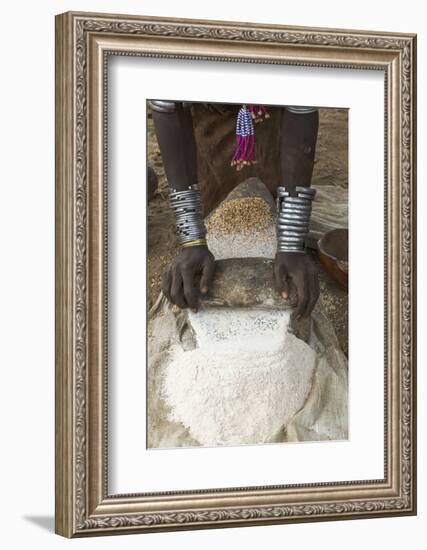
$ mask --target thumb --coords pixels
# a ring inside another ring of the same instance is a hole
[[[208,291],[213,279],[215,268],[215,262],[212,258],[208,257],[204,260],[202,274],[200,282],[200,291],[205,295]]]

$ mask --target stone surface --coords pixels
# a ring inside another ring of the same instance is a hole
[[[189,446],[231,445],[347,438],[347,362],[329,322],[321,313],[314,313],[311,319],[297,325],[292,316],[292,303],[281,300],[272,289],[272,262],[261,259],[231,259],[220,261],[212,290],[204,300],[198,313],[172,307],[162,295],[149,313],[148,338],[149,347],[148,390],[148,446],[158,448]]]
[[[240,307],[269,307],[283,309],[290,309],[290,304],[282,299],[274,288],[273,271],[274,263],[271,259],[255,258],[243,258],[238,261],[232,259],[220,260],[216,262],[215,275],[213,283],[208,294],[201,297],[202,303],[208,306],[225,306],[233,308]]]

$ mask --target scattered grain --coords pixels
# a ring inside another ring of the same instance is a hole
[[[272,221],[272,215],[268,205],[264,200],[258,197],[251,197],[247,198],[240,198],[227,201],[213,213],[207,223],[207,227],[208,231],[214,231],[218,234],[240,233],[247,234],[264,229],[268,228]]]

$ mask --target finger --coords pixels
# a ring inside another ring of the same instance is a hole
[[[316,304],[320,294],[320,288],[318,276],[317,271],[313,270],[310,275],[310,295],[306,310],[306,316],[310,315],[314,308]]]
[[[191,269],[187,268],[183,268],[182,270],[183,288],[185,300],[188,305],[192,310],[197,311],[198,307],[198,293],[195,287],[194,282],[194,274]]]
[[[207,293],[212,283],[214,275],[215,269],[215,261],[210,257],[208,257],[204,260],[202,274],[200,282],[200,289],[203,294]]]
[[[277,290],[285,300],[289,297],[289,287],[287,279],[288,275],[285,266],[276,262],[274,265],[274,269],[275,285]]]
[[[172,272],[171,298],[174,304],[176,304],[179,308],[183,309],[187,307],[187,305],[184,299],[183,289],[182,282],[182,278],[181,274],[179,270],[173,267]]]
[[[163,293],[169,301],[173,301],[171,299],[171,293],[172,275],[170,266],[168,266],[168,267],[163,274],[162,279],[161,285],[161,289]]]
[[[305,273],[300,273],[295,279],[295,284],[297,291],[298,298],[297,307],[295,311],[295,318],[297,319],[301,318],[304,314],[306,310],[309,297],[308,292],[308,286],[306,277]]]
[[[289,284],[287,279],[287,275],[284,275],[281,284],[282,285],[281,288],[282,288],[281,292],[281,296],[286,300],[288,299],[289,295]]]

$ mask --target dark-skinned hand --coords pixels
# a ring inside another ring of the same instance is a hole
[[[290,294],[290,283],[296,287],[297,295],[297,303],[294,315],[296,319],[308,316],[310,315],[318,299],[320,291],[317,269],[311,261],[307,254],[288,252],[277,252],[275,259],[274,270],[275,283],[278,291],[284,299],[288,299]]]
[[[184,247],[172,262],[163,275],[161,288],[163,293],[169,301],[183,309],[188,307],[196,312],[199,306],[200,292],[206,294],[208,291],[213,279],[215,268],[215,261],[213,255],[205,245],[200,246]],[[197,285],[197,280],[200,275],[200,283]]]

